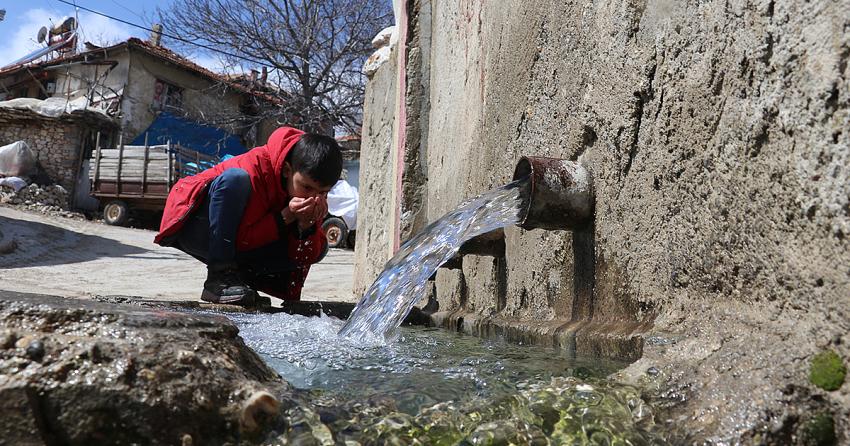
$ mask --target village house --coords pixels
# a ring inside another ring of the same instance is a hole
[[[99,132],[102,147],[124,144],[161,144],[170,141],[210,155],[238,154],[264,141],[278,125],[277,119],[259,117],[260,113],[281,104],[281,94],[265,84],[266,77],[253,70],[250,76],[229,77],[215,73],[162,46],[159,33],[154,32],[148,41],[134,38],[109,46],[99,47],[86,42],[83,52],[52,53],[54,57],[0,68],[0,146],[19,140],[26,141],[35,154],[43,173],[70,191],[77,207],[93,207],[88,195],[88,164]],[[67,105],[64,113],[42,113],[38,100]]]

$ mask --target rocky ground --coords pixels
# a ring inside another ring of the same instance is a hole
[[[33,211],[46,215],[59,216],[67,218],[79,219],[85,219],[86,215],[82,213],[70,210],[68,190],[59,185],[42,186],[35,184],[31,184],[15,192],[11,187],[0,187],[0,204],[6,204],[22,210]]]
[[[128,305],[114,305],[0,291],[0,430],[3,434],[0,444],[17,445],[44,444],[173,444],[184,445],[237,443],[248,440],[260,441],[264,436],[290,431],[291,423],[281,417],[299,406],[290,387],[251,350],[245,346],[235,326],[223,317],[182,314]]]

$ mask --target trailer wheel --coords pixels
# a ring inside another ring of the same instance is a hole
[[[106,204],[103,211],[103,217],[105,222],[110,225],[117,226],[122,226],[127,223],[129,216],[129,209],[126,202],[119,200],[114,200]]]
[[[325,220],[322,226],[323,230],[324,231],[330,248],[344,248],[347,240],[348,232],[347,226],[343,220],[337,217],[330,217]]]

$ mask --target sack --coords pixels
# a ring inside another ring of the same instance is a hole
[[[339,180],[331,190],[327,197],[329,212],[332,215],[342,218],[350,230],[356,230],[357,209],[359,204],[359,194],[357,189],[344,180]]]
[[[36,174],[36,159],[34,154],[29,147],[24,141],[18,141],[11,144],[0,147],[0,175],[11,177],[24,177]]]

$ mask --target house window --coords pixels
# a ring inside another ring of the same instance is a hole
[[[154,96],[152,105],[154,109],[159,110],[182,109],[183,103],[183,89],[167,82],[157,79],[154,90]]]

